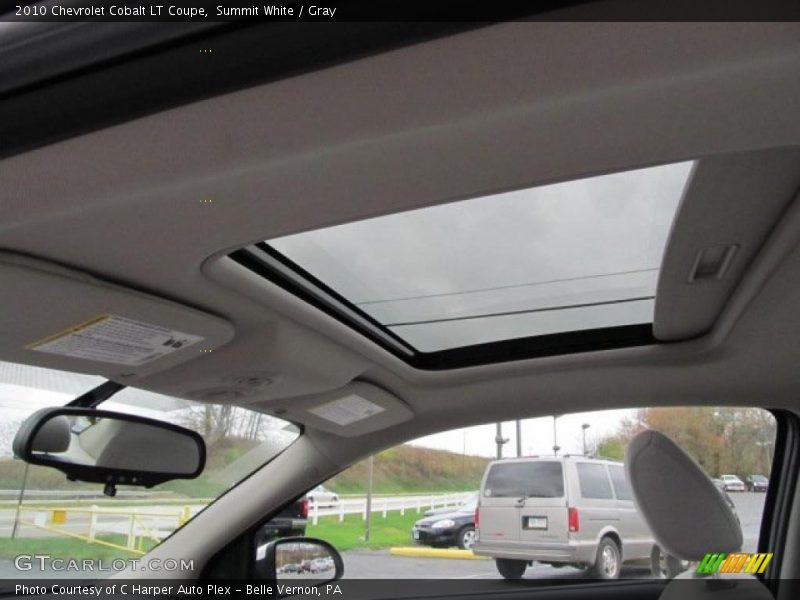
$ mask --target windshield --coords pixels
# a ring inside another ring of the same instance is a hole
[[[104,378],[4,362],[0,362],[0,499],[2,503],[0,527],[0,577],[19,577],[12,560],[33,548],[54,558],[129,559],[143,555],[201,511],[218,497],[282,451],[298,437],[299,432],[294,425],[263,413],[235,406],[200,403],[132,388],[124,389],[102,404],[101,409],[143,416],[193,429],[203,437],[207,451],[206,468],[197,479],[179,479],[148,488],[120,485],[115,498],[104,496],[101,485],[67,480],[64,474],[54,469],[26,464],[12,456],[12,440],[23,421],[37,409],[62,406],[105,381]]]

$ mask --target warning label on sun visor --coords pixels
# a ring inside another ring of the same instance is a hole
[[[142,365],[202,341],[203,337],[182,332],[114,315],[102,315],[64,331],[27,346],[31,350],[102,362],[133,366]]]

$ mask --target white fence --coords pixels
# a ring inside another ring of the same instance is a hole
[[[22,507],[19,522],[20,528],[31,527],[53,533],[84,540],[88,542],[127,550],[141,554],[145,540],[151,540],[157,543],[202,509],[205,505],[187,505],[182,507],[168,506],[133,506],[116,508],[95,506],[54,508],[50,507]],[[97,538],[104,534],[118,534],[126,538],[125,546]]]
[[[380,512],[384,518],[391,511],[399,511],[402,516],[408,510],[413,510],[420,514],[423,510],[433,510],[458,506],[471,496],[475,492],[461,492],[459,493],[420,495],[373,496],[371,506],[371,513]],[[310,507],[309,518],[315,526],[320,516],[338,516],[339,522],[343,521],[346,514],[361,514],[363,519],[366,519],[367,511],[367,500],[365,496],[341,498],[331,506],[320,506],[314,503]]]
[[[30,527],[113,547],[122,548],[141,554],[144,541],[148,539],[158,542],[205,507],[205,503],[178,507],[173,505],[110,507],[66,507],[62,508],[23,506],[20,517],[20,527]],[[385,518],[389,512],[399,511],[402,516],[407,511],[420,512],[458,506],[471,496],[473,492],[419,495],[373,496],[371,508],[373,514],[379,513]],[[322,506],[312,503],[309,509],[309,520],[316,526],[320,517],[337,516],[340,523],[347,514],[360,514],[364,520],[367,515],[367,498],[363,496],[341,498],[330,506]],[[110,534],[122,534],[126,539],[125,546],[98,540],[97,535]]]

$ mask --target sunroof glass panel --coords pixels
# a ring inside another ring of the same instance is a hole
[[[268,240],[269,245],[421,352],[432,352],[496,341],[627,325],[652,323],[656,281],[669,230],[693,162],[687,162],[583,179],[449,203]]]

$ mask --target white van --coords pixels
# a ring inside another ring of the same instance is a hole
[[[483,477],[476,520],[478,538],[472,549],[475,554],[495,558],[498,571],[507,579],[521,578],[530,563],[537,561],[557,566],[571,565],[588,569],[592,577],[606,579],[618,577],[623,562],[644,561],[655,566],[660,554],[649,529],[635,507],[621,462],[584,456],[565,455],[497,460],[489,464]]]

